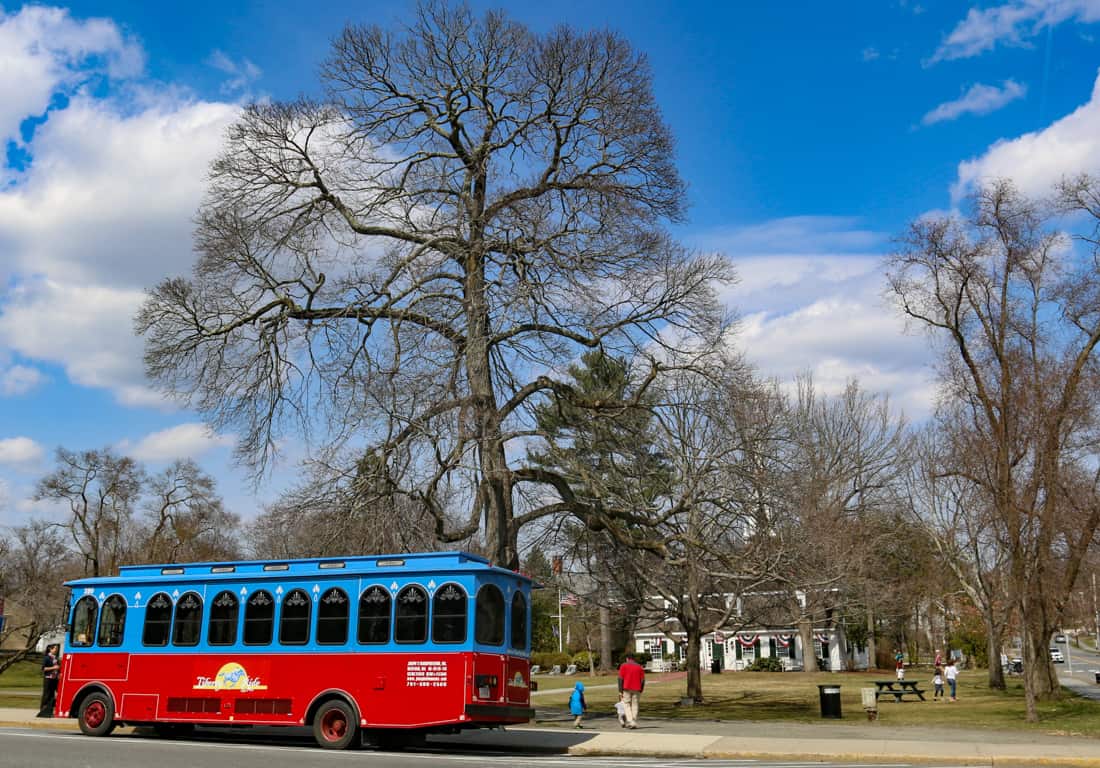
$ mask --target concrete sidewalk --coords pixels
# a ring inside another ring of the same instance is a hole
[[[1046,735],[1020,731],[990,731],[901,727],[863,721],[849,716],[852,722],[790,723],[658,720],[642,718],[638,730],[622,730],[612,717],[598,717],[587,722],[583,730],[539,724],[498,730],[483,730],[431,737],[430,744],[516,753],[701,758],[750,758],[880,762],[912,762],[963,765],[1058,765],[1100,768],[1100,739]],[[75,720],[36,718],[34,709],[0,709],[0,725],[71,730],[77,729]]]

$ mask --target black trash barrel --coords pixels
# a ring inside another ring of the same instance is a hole
[[[712,660],[711,667],[711,674],[718,674],[722,672],[722,665],[719,659],[716,658]]]
[[[840,685],[818,685],[820,702],[821,714],[822,718],[842,718],[840,691]]]
[[[1096,672],[1095,675],[1095,682],[1100,685],[1100,672]]]

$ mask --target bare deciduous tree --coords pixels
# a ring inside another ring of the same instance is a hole
[[[1081,482],[1095,461],[1097,346],[1100,341],[1100,270],[1095,228],[1075,243],[1054,227],[1053,211],[1022,195],[1010,182],[1001,179],[979,190],[966,221],[937,216],[912,223],[902,249],[889,260],[889,283],[901,311],[940,343],[942,396],[958,403],[966,420],[961,424],[979,461],[956,470],[984,491],[1005,535],[1010,591],[1024,626],[1025,686],[1028,721],[1038,720],[1037,700],[1058,691],[1048,652],[1048,641],[1100,522],[1095,481]],[[1100,225],[1100,181],[1082,176],[1059,189],[1060,213]]]
[[[150,562],[206,561],[233,559],[242,553],[237,537],[239,522],[236,516],[226,510],[216,490],[216,482],[192,460],[177,460],[160,473],[148,477],[145,484],[145,519],[134,545],[134,558]]]
[[[131,458],[114,454],[110,449],[92,450],[77,452],[58,447],[55,459],[58,467],[38,482],[35,499],[59,502],[67,506],[70,516],[61,526],[67,530],[74,550],[84,559],[86,575],[96,576],[112,574],[128,555],[134,534],[133,515],[140,496],[144,477],[143,469]]]
[[[247,108],[213,167],[209,193],[197,219],[198,260],[192,277],[168,279],[151,292],[136,321],[146,340],[147,373],[165,390],[186,398],[215,424],[238,427],[242,454],[262,466],[284,426],[323,431],[327,445],[352,437],[378,449],[383,473],[439,520],[443,541],[461,541],[481,532],[495,562],[517,568],[517,530],[528,521],[580,502],[567,499],[515,513],[516,486],[547,483],[546,472],[528,472],[515,448],[530,427],[529,404],[556,386],[555,373],[585,348],[624,353],[678,344],[686,336],[716,338],[724,325],[713,287],[731,276],[725,258],[693,255],[671,239],[664,225],[682,217],[685,190],[673,163],[672,138],[655,105],[648,62],[613,32],[579,32],[563,26],[539,35],[495,11],[476,18],[467,7],[426,1],[408,27],[392,33],[375,27],[349,27],[338,37],[323,73],[327,96],[323,103],[259,104]],[[458,525],[445,525],[457,497],[467,509]]]

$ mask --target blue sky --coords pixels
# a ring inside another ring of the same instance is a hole
[[[919,419],[930,405],[929,354],[922,338],[906,335],[881,300],[880,260],[906,222],[928,211],[951,209],[982,178],[1010,174],[1026,190],[1039,193],[1064,173],[1100,170],[1100,0],[1020,0],[976,5],[918,0],[848,3],[544,2],[474,4],[475,8],[502,7],[537,30],[560,23],[618,29],[651,58],[658,101],[677,138],[681,172],[689,185],[690,219],[676,229],[686,243],[730,254],[743,281],[725,297],[744,319],[740,345],[764,373],[786,379],[810,370],[828,392],[855,376]],[[0,5],[0,137],[7,149],[0,166],[0,524],[15,524],[44,511],[27,500],[57,444],[76,449],[112,445],[157,466],[178,456],[192,456],[218,477],[231,508],[250,517],[292,476],[296,453],[255,491],[231,462],[232,436],[206,433],[197,415],[165,402],[145,383],[129,320],[144,288],[190,267],[190,224],[208,162],[240,105],[252,98],[284,99],[317,92],[316,70],[332,39],[348,21],[388,24],[409,14],[410,2],[325,2],[310,7],[278,2],[173,4],[87,1],[54,6]]]

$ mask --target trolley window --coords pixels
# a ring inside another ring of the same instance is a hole
[[[198,645],[201,633],[202,615],[202,601],[200,596],[193,592],[187,592],[176,602],[172,635],[172,645],[177,646],[194,646]]]
[[[300,589],[294,589],[287,594],[283,601],[280,623],[279,642],[284,645],[303,645],[308,643],[310,631],[311,600],[305,591]]]
[[[166,593],[158,593],[151,598],[146,605],[145,617],[142,643],[146,646],[166,646],[169,640],[172,615],[172,601]]]
[[[105,647],[116,647],[122,644],[127,606],[125,600],[121,595],[113,594],[104,602],[100,618],[97,645]]]
[[[391,599],[389,593],[381,587],[376,585],[369,588],[363,592],[359,600],[358,643],[363,644],[384,644],[389,642],[391,614]]]
[[[98,605],[96,599],[90,595],[82,598],[76,603],[71,624],[70,637],[70,645],[77,647],[83,647],[90,646],[94,637],[98,612]]]
[[[527,650],[527,635],[528,627],[527,604],[526,598],[522,592],[518,591],[513,595],[511,607],[511,633],[510,644],[511,648],[523,651]]]
[[[489,645],[502,645],[504,640],[505,604],[503,594],[499,588],[491,584],[486,584],[478,591],[476,606],[476,616],[475,639],[477,643]]]
[[[398,594],[396,602],[395,631],[395,642],[400,643],[424,643],[427,638],[427,620],[428,606],[426,592],[420,586],[410,585],[401,590]]]
[[[333,588],[325,592],[320,599],[318,610],[317,643],[323,645],[343,645],[347,640],[349,617],[349,601],[346,593],[338,588]]]
[[[466,592],[457,584],[446,584],[436,591],[432,603],[432,641],[436,643],[461,643],[466,641],[468,605]]]
[[[262,589],[250,595],[245,608],[244,641],[245,645],[267,645],[271,643],[273,635],[274,617],[274,601],[270,593]]]
[[[236,642],[239,605],[236,595],[229,591],[222,591],[216,595],[211,606],[208,631],[208,644],[218,646],[232,645]]]

